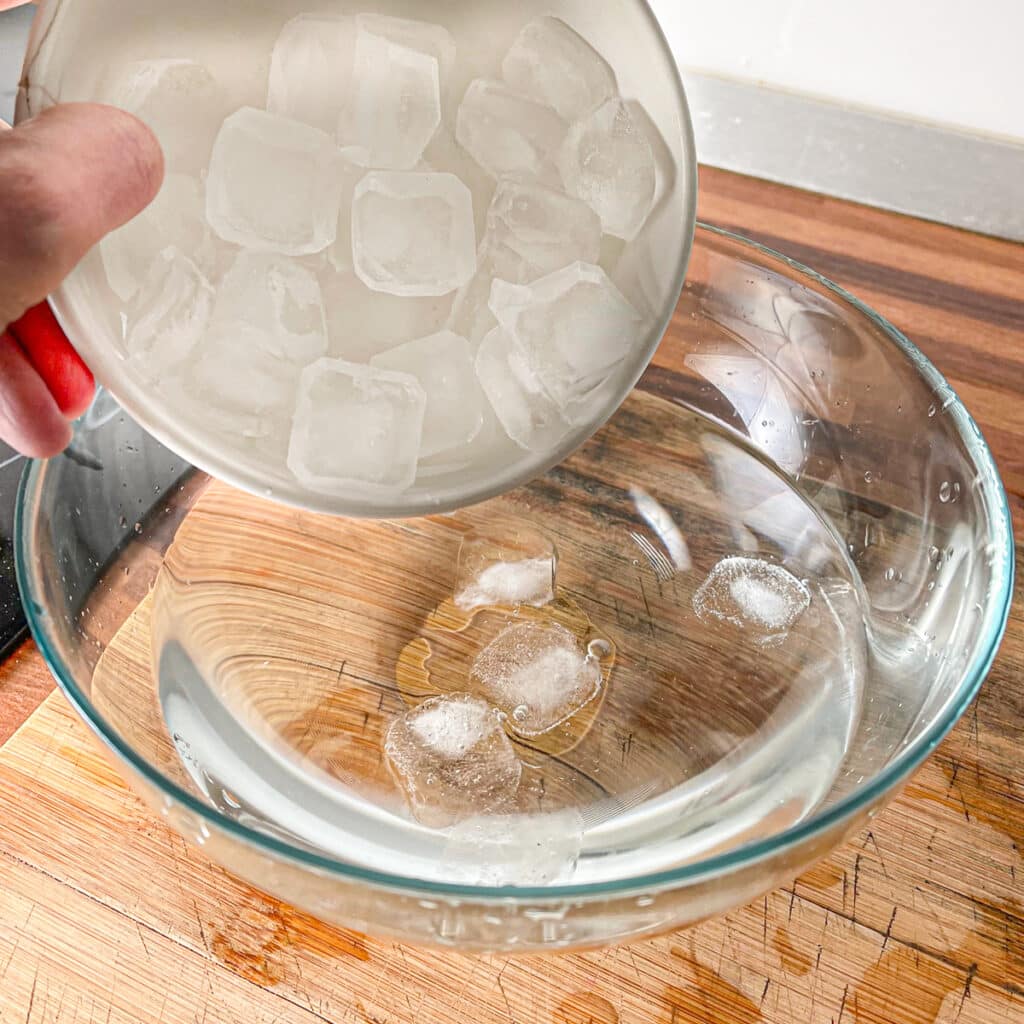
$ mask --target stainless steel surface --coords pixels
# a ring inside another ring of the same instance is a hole
[[[992,137],[964,133],[733,80],[684,71],[700,159],[703,163],[992,235],[1024,241],[1024,146]]]
[[[0,119],[10,123],[13,118],[17,86],[30,25],[35,10],[34,5],[27,6],[0,13]]]

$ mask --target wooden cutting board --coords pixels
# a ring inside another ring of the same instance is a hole
[[[793,885],[695,930],[620,949],[561,957],[472,957],[425,952],[326,927],[231,878],[161,825],[123,785],[61,697],[54,694],[38,654],[28,645],[0,673],[0,1024],[199,1024],[317,1024],[805,1024],[1000,1024],[1024,1020],[1024,624],[1019,589],[1007,639],[983,693],[950,738],[871,828]],[[1007,482],[1018,532],[1024,519],[1024,248],[721,173],[705,172],[702,199],[705,218],[763,239],[839,280],[907,329],[950,378],[983,426]]]

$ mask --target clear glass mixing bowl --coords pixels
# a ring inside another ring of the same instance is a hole
[[[701,226],[683,299],[651,367],[613,421],[567,461],[518,491],[446,517],[375,523],[318,516],[244,495],[192,468],[147,435],[107,395],[97,399],[65,457],[32,465],[24,478],[17,531],[18,572],[34,634],[62,689],[131,785],[175,829],[230,871],[326,920],[405,941],[475,949],[553,949],[615,942],[697,922],[788,881],[863,825],[939,743],[975,695],[991,663],[1006,620],[1012,583],[1012,536],[1003,488],[978,428],[953,392],[917,349],[879,316],[812,272],[736,236]],[[467,651],[511,610],[460,619],[451,602],[462,558],[481,535],[521,549],[551,544],[558,552],[557,600],[542,614],[607,644],[603,694],[561,729],[516,744],[523,766],[517,831],[482,846],[469,831],[427,828],[410,815],[383,763],[380,740],[394,716],[430,695],[464,687]],[[740,629],[714,582],[724,560],[732,567],[769,562],[807,599],[793,617],[747,579],[761,612]]]

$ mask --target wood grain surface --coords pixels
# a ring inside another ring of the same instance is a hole
[[[0,1024],[55,1022],[353,1022],[357,1024],[755,1024],[940,1024],[1024,1022],[1024,625],[1019,586],[1008,635],[983,692],[954,732],[871,828],[791,886],[693,931],[615,950],[562,957],[444,957],[325,927],[227,876],[154,819],[120,782],[60,696],[51,696],[33,713],[50,686],[40,659],[29,645],[0,671],[0,819]],[[906,331],[949,378],[984,430],[1005,478],[1018,534],[1024,525],[1024,248],[707,169],[702,183],[702,217],[782,249],[848,287]]]

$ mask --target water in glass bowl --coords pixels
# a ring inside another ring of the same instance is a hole
[[[861,585],[844,544],[807,499],[740,438],[688,411],[637,391],[603,432],[560,467],[520,490],[447,516],[388,522],[325,517],[263,501],[215,482],[207,484],[168,550],[147,609],[160,712],[190,784],[222,813],[266,833],[365,867],[437,881],[523,886],[587,882],[659,871],[789,826],[809,815],[832,788],[859,719],[867,654]]]

